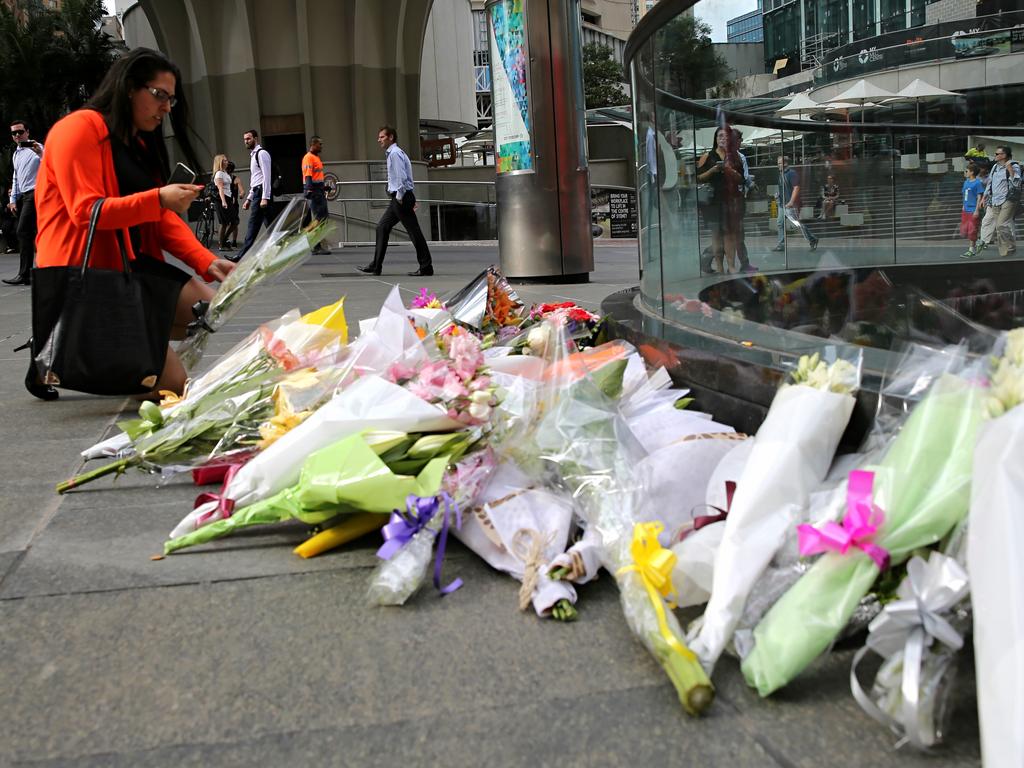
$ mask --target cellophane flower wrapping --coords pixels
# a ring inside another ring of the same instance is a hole
[[[974,442],[984,405],[983,391],[976,382],[956,375],[942,374],[917,404],[878,465],[863,468],[874,472],[873,504],[884,512],[884,522],[872,543],[886,550],[893,565],[904,561],[916,548],[935,544],[965,517],[968,509]],[[753,633],[754,647],[741,665],[747,682],[764,697],[787,684],[825,650],[839,634],[879,574],[879,566],[859,548],[841,554],[833,552],[823,555],[771,608]]]
[[[358,511],[384,514],[403,504],[408,496],[432,497],[439,492],[445,469],[453,452],[464,451],[467,439],[457,434],[444,441],[443,453],[415,458],[413,446],[424,436],[387,431],[354,433],[312,453],[303,462],[297,483],[273,495],[225,514],[213,514],[206,524],[165,543],[165,554],[214,540],[244,527],[280,522],[293,518],[309,524],[322,523],[342,513]]]
[[[899,737],[898,747],[906,743],[923,751],[942,743],[951,723],[951,693],[954,689],[959,657],[971,619],[968,576],[963,564],[963,545],[965,523],[961,523],[943,544],[944,552],[932,550],[927,557],[916,556],[908,560],[905,577],[870,624],[865,646],[855,654],[851,669],[851,690],[855,699],[864,711]],[[883,658],[867,693],[862,686],[858,668],[870,651]]]
[[[393,430],[409,432],[451,431],[461,426],[437,408],[380,376],[397,360],[414,367],[429,358],[428,349],[409,323],[396,286],[387,297],[373,326],[349,345],[342,363],[344,374],[335,396],[300,424],[258,454],[232,478],[222,492],[222,496],[238,505],[247,505],[278,492],[296,482],[302,463],[309,454],[361,429]],[[210,513],[219,506],[216,500],[197,505],[173,530],[172,539],[196,528],[198,520],[208,520]]]
[[[531,578],[527,585],[529,594],[521,594],[520,607],[530,602],[538,616],[546,616],[561,599],[576,603],[576,592],[569,582],[551,580],[547,575],[548,565],[554,557],[565,551],[573,520],[573,500],[561,489],[547,487],[531,478],[513,460],[505,459],[498,466],[473,506],[464,515],[463,526],[454,534],[468,547],[494,568],[509,574],[520,581]]]
[[[696,660],[682,645],[683,632],[670,609],[663,612],[668,634],[683,651],[675,651],[663,636],[657,607],[648,592],[643,578],[634,571],[624,570],[634,564],[631,546],[637,522],[638,499],[642,492],[631,469],[643,458],[644,450],[628,427],[618,408],[630,345],[619,344],[571,354],[551,367],[552,397],[545,407],[544,419],[538,431],[537,444],[577,503],[577,510],[585,525],[596,530],[599,537],[602,565],[614,575],[620,591],[620,599],[628,626],[668,673],[687,712],[697,715],[710,704],[713,689]]]
[[[435,539],[442,521],[439,515],[431,519],[423,529],[414,534],[411,540],[390,558],[379,563],[370,578],[367,593],[368,600],[372,605],[387,606],[404,605],[420,588],[426,580],[432,559]],[[465,518],[494,469],[496,462],[491,448],[486,447],[462,457],[446,474],[443,486]]]
[[[1016,329],[1004,341],[1004,350],[993,371],[988,411],[993,418],[981,427],[975,451],[967,552],[974,617],[974,646],[983,761],[986,766],[1024,766],[1024,651],[1020,645],[1024,634],[1024,487],[1024,409],[1019,403],[1024,402],[1024,335]]]
[[[271,226],[260,235],[254,245],[220,286],[203,315],[190,330],[191,334],[178,348],[178,354],[187,370],[193,368],[201,359],[210,336],[228,322],[262,285],[276,279],[305,262],[312,255],[312,248],[326,236],[330,223],[324,222],[312,228],[302,229],[301,222],[304,202],[298,198],[289,202],[285,208],[274,220]]]
[[[688,449],[689,457],[685,454],[676,456],[681,460],[690,460],[706,465],[718,457],[704,478],[690,478],[703,495],[702,502],[694,502],[692,495],[676,512],[668,542],[677,559],[673,573],[673,583],[678,594],[677,606],[682,607],[705,604],[711,593],[717,552],[722,540],[725,526],[724,520],[706,523],[698,529],[695,522],[704,516],[718,516],[729,508],[728,489],[730,483],[737,484],[753,446],[753,438],[735,439],[741,437],[735,433],[714,432],[696,436],[700,439],[685,441],[678,446]],[[664,502],[671,504],[669,493],[673,487],[666,478],[663,494]],[[686,486],[680,485],[677,492],[688,494]],[[652,499],[648,495],[644,502],[651,505]]]
[[[826,359],[802,357],[799,366],[780,388],[755,438],[753,448],[737,487],[717,552],[712,591],[698,631],[690,638],[691,646],[710,674],[734,631],[750,591],[791,529],[813,490],[823,481],[854,407],[860,376],[860,356],[852,362],[837,358],[834,348],[826,348]]]

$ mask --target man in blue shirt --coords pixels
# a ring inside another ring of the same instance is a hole
[[[11,122],[11,137],[16,146],[13,156],[13,180],[8,209],[17,216],[17,232],[20,249],[20,259],[19,272],[14,278],[4,279],[3,282],[10,285],[29,285],[31,280],[31,271],[33,267],[37,224],[34,202],[34,193],[43,145],[30,139],[28,127],[24,120],[17,119]]]
[[[778,210],[777,224],[778,238],[777,245],[772,250],[782,252],[785,248],[785,223],[787,218],[792,225],[797,227],[809,244],[812,251],[818,246],[818,239],[799,218],[800,204],[800,179],[796,170],[788,166],[788,157],[783,156],[778,158],[779,177],[777,198]]]
[[[390,204],[378,223],[376,231],[376,242],[374,260],[369,265],[356,267],[362,272],[380,276],[390,233],[397,223],[402,223],[415,247],[419,269],[408,274],[414,277],[425,277],[433,275],[431,255],[415,214],[417,208],[411,163],[407,155],[397,144],[397,133],[393,127],[384,124],[378,131],[377,143],[385,150],[387,161],[387,191],[391,199]]]
[[[260,227],[264,226],[269,229],[273,220],[272,191],[272,169],[270,153],[260,145],[257,130],[251,129],[243,133],[243,141],[250,154],[250,187],[248,195],[242,205],[243,210],[252,209],[248,223],[246,236],[242,247],[233,261],[239,261],[252,246],[258,236]]]

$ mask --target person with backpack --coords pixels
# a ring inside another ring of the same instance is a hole
[[[250,190],[242,206],[244,210],[252,210],[249,218],[246,236],[242,247],[232,261],[239,261],[252,246],[258,235],[261,225],[269,228],[273,217],[273,209],[272,205],[273,189],[272,163],[270,153],[259,144],[258,132],[254,129],[249,129],[243,135],[243,141],[250,154]]]
[[[985,202],[995,219],[995,234],[1000,257],[1004,257],[1015,254],[1016,246],[1013,219],[1021,198],[1022,173],[1020,164],[1012,160],[1012,149],[1007,146],[998,146],[996,150],[994,164],[991,171],[985,193]]]

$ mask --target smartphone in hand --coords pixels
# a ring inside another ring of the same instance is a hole
[[[194,184],[197,174],[184,164],[179,162],[172,172],[168,180],[168,184]]]
[[[30,141],[19,141],[18,143],[21,148],[32,148],[36,145],[34,141],[28,140]]]

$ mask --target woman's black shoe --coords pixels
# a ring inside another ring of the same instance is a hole
[[[52,401],[59,398],[59,394],[58,390],[51,386],[41,383],[36,369],[34,363],[30,361],[29,369],[25,377],[25,387],[35,397],[45,401]]]

